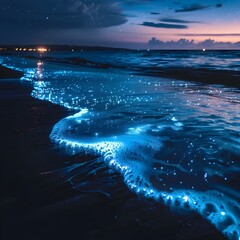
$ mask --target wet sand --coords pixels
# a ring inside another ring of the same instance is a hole
[[[87,155],[80,155],[70,156],[63,150],[52,144],[49,140],[49,135],[54,124],[61,119],[71,114],[68,110],[50,103],[34,99],[30,96],[31,90],[31,84],[21,82],[16,78],[19,73],[13,71],[9,73],[5,70],[0,72],[0,96],[1,116],[0,120],[2,128],[0,133],[1,145],[0,143],[1,179],[1,240],[20,239],[101,239],[190,239],[209,239],[213,240],[226,239],[207,222],[195,214],[190,214],[183,212],[176,214],[167,207],[132,194],[126,187],[119,175],[109,170],[105,164],[99,160],[99,156]],[[98,165],[100,171],[94,171],[80,168],[71,173],[66,174],[66,166],[86,161],[91,161]],[[81,171],[81,184],[76,189],[67,178]]]
[[[9,79],[18,78],[22,77],[23,74],[21,72],[9,69],[9,68],[4,67],[0,65],[0,79]]]

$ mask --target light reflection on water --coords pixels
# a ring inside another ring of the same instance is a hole
[[[36,66],[36,61],[24,59],[10,58],[3,59],[3,63],[25,71],[25,77],[21,80],[30,80],[33,84],[32,96],[37,98],[55,103],[77,111],[75,115],[67,117],[56,124],[50,136],[53,141],[68,147],[75,149],[83,148],[92,150],[102,155],[108,165],[121,172],[128,187],[137,193],[175,207],[188,208],[196,211],[209,220],[230,239],[239,239],[239,212],[239,194],[240,124],[240,113],[239,108],[240,100],[239,89],[225,87],[217,85],[205,85],[161,78],[141,76],[134,76],[127,72],[109,73],[104,70],[84,69],[80,70],[62,65],[57,65],[42,62]],[[200,56],[197,61],[194,56],[195,62],[206,63]],[[169,60],[174,61],[175,56],[168,56]],[[219,59],[216,64],[222,63],[223,59]],[[209,61],[217,57],[211,56]],[[184,56],[191,59],[192,56]]]

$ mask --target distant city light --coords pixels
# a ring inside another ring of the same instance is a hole
[[[10,50],[15,51],[28,51],[30,52],[35,51],[33,52],[37,51],[41,53],[49,51],[51,51],[51,49],[47,48],[40,47],[38,48],[25,48],[27,47],[21,48],[18,47],[14,48],[6,48],[0,47],[0,51],[6,51]]]
[[[49,51],[45,48],[38,48],[37,51],[40,52],[46,52]]]

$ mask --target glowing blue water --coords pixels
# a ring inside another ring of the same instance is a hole
[[[21,80],[30,80],[33,85],[32,97],[45,100],[76,110],[76,114],[63,119],[55,125],[50,136],[53,141],[76,151],[80,149],[87,149],[101,154],[108,165],[114,168],[122,174],[125,182],[132,191],[164,203],[172,207],[194,210],[210,221],[230,239],[239,239],[240,233],[239,177],[240,165],[240,113],[239,108],[240,100],[239,89],[229,88],[212,85],[201,85],[189,82],[142,76],[135,76],[128,72],[108,72],[104,70],[82,69],[62,65],[46,64],[32,60],[10,57],[12,58],[2,58],[2,64],[24,71],[25,75]]]
[[[78,58],[87,60],[92,62],[103,63],[112,65],[120,67],[129,67],[136,68],[134,67],[147,68],[157,68],[178,67],[203,68],[221,70],[225,70],[240,71],[240,51],[208,51],[204,52],[200,51],[128,51],[115,51],[117,50],[109,51],[110,50],[105,51],[78,51],[70,52],[72,51],[61,53],[63,52],[54,52],[49,55],[51,58],[61,59],[65,58],[70,59]]]

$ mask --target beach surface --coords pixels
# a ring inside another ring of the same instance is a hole
[[[18,71],[7,68],[0,65],[0,79],[8,79],[19,78],[23,76],[23,73]]]
[[[21,73],[1,67],[0,77],[1,135],[1,223],[1,240],[20,239],[110,239],[200,239],[209,239],[213,240],[226,239],[209,222],[203,219],[198,215],[180,210],[173,212],[167,207],[131,193],[125,185],[121,176],[108,168],[98,155],[87,154],[70,156],[67,152],[51,143],[49,139],[49,135],[54,124],[61,119],[71,114],[71,111],[52,103],[35,99],[30,96],[32,89],[31,84],[19,80]],[[88,167],[79,167],[72,172],[68,170],[70,165],[88,161],[95,165],[96,172]],[[74,175],[78,176],[77,171],[81,172],[82,186],[75,189],[68,179]]]

